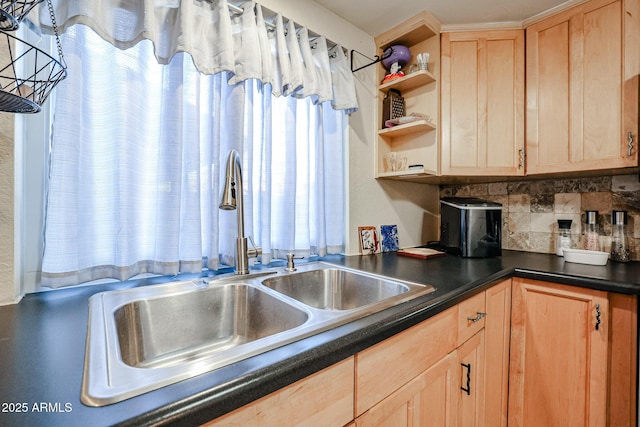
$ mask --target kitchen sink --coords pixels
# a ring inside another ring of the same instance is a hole
[[[89,301],[89,320],[81,399],[88,406],[102,406],[120,401],[220,368],[364,317],[434,291],[432,286],[392,279],[322,262],[298,265],[298,272],[292,273],[279,269],[270,269],[247,275],[228,275],[104,292],[92,296]]]
[[[134,301],[119,308],[114,312],[115,324],[122,361],[129,366],[148,368],[176,365],[203,357],[214,352],[221,352],[237,346],[300,326],[308,320],[309,314],[255,287],[233,283],[170,296],[165,296]]]
[[[278,276],[263,280],[262,284],[269,288],[286,295],[314,308],[326,310],[349,310],[366,305],[373,304],[386,299],[400,295],[409,291],[409,286],[390,279],[377,276],[366,275],[336,268],[328,268]]]

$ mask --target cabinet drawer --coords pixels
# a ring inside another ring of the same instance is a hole
[[[357,354],[356,359],[356,416],[360,415],[443,358],[455,348],[456,340],[457,306],[449,309],[424,322],[402,332]]]
[[[458,322],[457,326],[458,330],[457,348],[474,335],[485,326],[486,307],[485,298],[485,292],[482,292],[462,302],[458,306],[459,310],[458,315]]]

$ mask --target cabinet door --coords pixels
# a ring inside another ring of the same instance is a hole
[[[441,50],[442,118],[442,175],[524,175],[523,152],[524,147],[524,32],[520,30],[508,31],[499,31],[443,33]]]
[[[526,84],[527,104],[526,136],[527,174],[533,174],[629,167],[637,165],[637,147],[629,148],[627,140],[630,131],[633,139],[637,139],[637,75],[640,70],[638,63],[638,29],[637,18],[638,0],[592,0],[565,12],[551,17],[526,28],[527,80]]]
[[[636,426],[637,410],[637,376],[638,320],[637,316],[638,302],[637,296],[633,295],[609,294],[609,304],[611,320],[609,332],[609,371],[608,426]]]
[[[420,375],[415,378],[356,419],[356,427],[397,427],[410,426],[433,427],[450,427],[456,425],[458,392],[457,387],[459,381],[456,376],[459,370],[457,353],[454,351]]]
[[[511,303],[511,278],[494,286],[486,291],[486,307],[487,315],[485,325],[485,386],[484,390],[485,402],[485,425],[493,427],[507,427],[507,415],[509,368],[509,361]]]
[[[608,343],[609,315],[607,294],[603,292],[524,279],[513,279],[512,300],[512,322],[509,389],[509,425],[513,427],[530,426],[589,426],[593,427],[606,425]]]

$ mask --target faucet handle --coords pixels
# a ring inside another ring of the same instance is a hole
[[[288,272],[293,272],[297,270],[295,266],[295,264],[294,260],[297,259],[304,259],[304,257],[295,257],[295,254],[291,253],[287,253],[289,254],[286,254],[287,260],[287,266],[284,270]]]
[[[248,236],[249,239],[253,248],[247,250],[248,256],[249,257],[253,258],[254,257],[260,257],[262,254],[262,249],[261,247],[257,247],[251,236]]]

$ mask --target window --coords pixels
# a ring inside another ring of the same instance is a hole
[[[311,98],[273,97],[271,87],[251,79],[232,86],[227,83],[229,74],[201,75],[188,54],[178,52],[166,66],[158,64],[151,41],[145,40],[126,50],[118,50],[84,25],[72,25],[62,36],[63,49],[69,69],[67,79],[56,88],[51,140],[50,165],[44,224],[44,254],[42,264],[42,286],[51,287],[67,286],[104,278],[127,279],[141,273],[166,274],[200,271],[204,266],[213,269],[232,263],[237,230],[235,214],[218,210],[226,156],[232,148],[241,152],[245,193],[245,230],[263,250],[265,264],[289,251],[304,256],[344,252],[344,146],[348,118],[343,110],[333,110],[329,101],[316,105]]]

